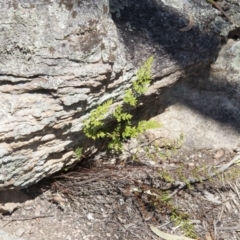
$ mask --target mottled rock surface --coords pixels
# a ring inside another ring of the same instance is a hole
[[[220,35],[227,37],[229,31],[236,29],[236,24],[231,24],[222,18],[217,11],[204,1],[195,0],[189,1],[171,1],[129,0],[127,4],[123,1],[116,1],[121,4],[112,10],[112,17],[109,8],[109,0],[101,0],[77,1],[71,0],[21,0],[0,2],[0,52],[1,56],[0,69],[0,189],[9,188],[22,188],[34,183],[72,163],[76,160],[73,156],[75,147],[86,145],[86,140],[81,132],[83,121],[91,109],[110,98],[120,101],[123,97],[124,91],[129,85],[137,69],[147,57],[154,54],[153,84],[150,88],[144,102],[149,103],[159,94],[163,97],[161,87],[167,93],[166,87],[173,86],[179,80],[187,85],[189,77],[198,71],[210,74],[209,65],[215,60],[221,45]],[[233,3],[230,7],[233,22],[239,22],[239,3]],[[188,13],[189,9],[194,17],[194,24],[191,30],[184,32],[178,31],[188,23]],[[151,117],[160,113],[159,108],[161,101],[155,106],[151,105]]]
[[[180,81],[162,95],[160,100],[161,104],[159,111],[163,110],[165,111],[156,118],[164,124],[163,128],[158,130],[151,134],[150,138],[152,139],[157,136],[161,136],[167,139],[177,139],[182,132],[184,136],[184,142],[183,146],[187,149],[209,149],[220,148],[237,149],[240,145],[240,81],[240,41],[233,41],[231,38],[222,48],[215,63],[212,64],[208,72],[199,73],[181,81]]]
[[[204,1],[176,1],[164,1],[164,5],[151,1],[146,1],[145,4],[135,2],[126,10],[121,13],[120,17],[115,17],[115,22],[121,31],[134,59],[138,59],[140,53],[150,51],[157,55],[157,62],[160,66],[155,66],[155,71],[159,68],[158,75],[165,74],[159,81],[155,81],[147,93],[159,92],[155,99],[151,96],[144,99],[147,104],[138,110],[138,118],[153,118],[164,124],[162,128],[151,130],[146,133],[148,140],[157,142],[163,146],[167,143],[172,143],[183,134],[184,138],[182,147],[189,150],[198,149],[226,148],[231,149],[239,148],[240,142],[240,126],[239,122],[240,114],[240,103],[239,99],[240,89],[240,79],[239,44],[240,32],[239,28],[240,8],[240,3],[235,1],[229,1],[227,13],[231,19],[232,24],[222,18],[218,11],[212,8]],[[184,32],[178,31],[187,24],[182,14],[188,19],[190,13],[193,17],[194,23],[191,30]],[[140,51],[143,39],[147,39],[148,47]],[[157,5],[163,11],[156,11]],[[131,31],[127,32],[127,25]],[[173,11],[167,11],[170,7]],[[142,19],[148,19],[147,23]],[[181,73],[179,69],[185,69]],[[168,73],[171,68],[171,74]]]
[[[0,230],[0,240],[25,240],[22,238],[20,238],[10,234],[2,230]]]

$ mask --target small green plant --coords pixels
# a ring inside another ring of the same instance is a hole
[[[194,225],[191,222],[189,214],[184,212],[177,206],[174,203],[172,198],[169,198],[168,192],[162,191],[158,191],[158,193],[153,190],[151,191],[157,193],[157,195],[155,195],[149,196],[149,203],[155,207],[157,211],[163,214],[166,213],[177,228],[179,226],[182,231],[183,231],[185,236],[191,237],[195,239],[199,239],[194,229]]]
[[[78,161],[80,158],[81,160],[83,148],[79,147],[75,150],[76,159],[77,157]]]
[[[132,87],[127,90],[126,91],[123,99],[123,103],[118,105],[113,109],[111,114],[109,114],[113,100],[109,100],[101,105],[91,112],[89,118],[84,121],[84,126],[83,130],[86,136],[94,140],[104,138],[108,139],[108,148],[113,150],[117,152],[122,151],[123,147],[123,141],[130,138],[135,138],[141,133],[142,133],[148,129],[160,127],[160,124],[154,121],[148,120],[150,121],[143,120],[139,121],[137,125],[133,125],[132,122],[133,115],[127,111],[123,110],[127,107],[129,108],[137,106],[137,98],[141,95],[145,93],[151,81],[151,69],[153,61],[153,57],[150,57],[137,72],[136,78],[133,82]]]
[[[177,139],[171,140],[165,140],[164,143],[164,147],[165,149],[169,149],[171,153],[172,151],[173,153],[177,151],[176,150],[180,148],[182,145],[184,141],[184,136],[182,132]]]
[[[162,169],[162,171],[159,171],[159,175],[167,182],[172,182],[170,183],[174,182],[174,179],[166,170]]]
[[[101,105],[91,112],[89,118],[85,121],[84,122],[84,128],[83,130],[86,136],[94,140],[99,139],[97,138],[102,138],[106,136],[106,132],[103,131],[104,121],[105,120],[110,107],[114,101],[111,99]]]
[[[238,179],[240,175],[240,168],[239,164],[238,164],[233,167],[229,169],[225,172],[223,173],[219,173],[214,177],[218,178],[216,179],[222,183],[228,181],[232,181]],[[215,179],[214,181],[216,181]]]
[[[197,239],[198,237],[198,236],[195,231],[193,225],[189,219],[189,215],[179,210],[181,209],[175,208],[171,213],[170,219],[175,225],[180,227],[180,228],[184,233],[185,236]]]

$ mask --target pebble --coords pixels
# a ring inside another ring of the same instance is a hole
[[[88,213],[87,216],[88,220],[93,220],[94,218],[92,213]]]
[[[232,151],[236,152],[240,152],[240,147],[237,148]]]
[[[41,206],[39,205],[37,205],[35,209],[35,211],[34,215],[36,216],[40,216],[41,214]]]
[[[190,163],[189,161],[188,166],[193,167],[195,166],[195,163],[191,162]]]
[[[16,236],[20,237],[24,234],[25,230],[24,228],[21,228],[17,229],[17,231],[15,233]]]
[[[215,155],[214,154],[214,159],[218,159],[222,157],[225,153],[226,152],[222,149],[220,149],[220,151],[219,149]]]
[[[149,164],[153,166],[156,165],[156,162],[152,161],[149,161]]]

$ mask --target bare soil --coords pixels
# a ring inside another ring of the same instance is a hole
[[[180,236],[187,235],[195,236],[195,239],[216,240],[229,240],[240,239],[240,223],[239,219],[240,203],[239,177],[240,169],[238,165],[231,166],[225,173],[220,174],[206,181],[190,185],[176,192],[170,200],[163,199],[176,190],[172,184],[171,180],[185,182],[190,178],[202,177],[223,164],[232,160],[237,152],[220,149],[221,150],[205,150],[188,152],[179,150],[166,160],[147,161],[143,159],[139,161],[133,161],[129,159],[124,161],[101,158],[97,160],[92,158],[83,160],[80,164],[65,172],[59,173],[35,185],[21,191],[23,195],[22,205],[11,214],[4,214],[0,220],[0,229],[13,235],[26,240],[75,240],[84,239],[89,240],[102,239],[117,240],[150,239],[161,239],[150,230],[150,225],[156,226],[162,231]],[[193,226],[193,230],[183,226],[183,220]],[[180,224],[176,216],[181,216]]]

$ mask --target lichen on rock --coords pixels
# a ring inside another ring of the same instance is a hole
[[[111,13],[116,13],[116,17],[118,17],[118,19],[121,15],[120,11],[122,10],[129,5],[128,0],[110,0],[110,9]]]

